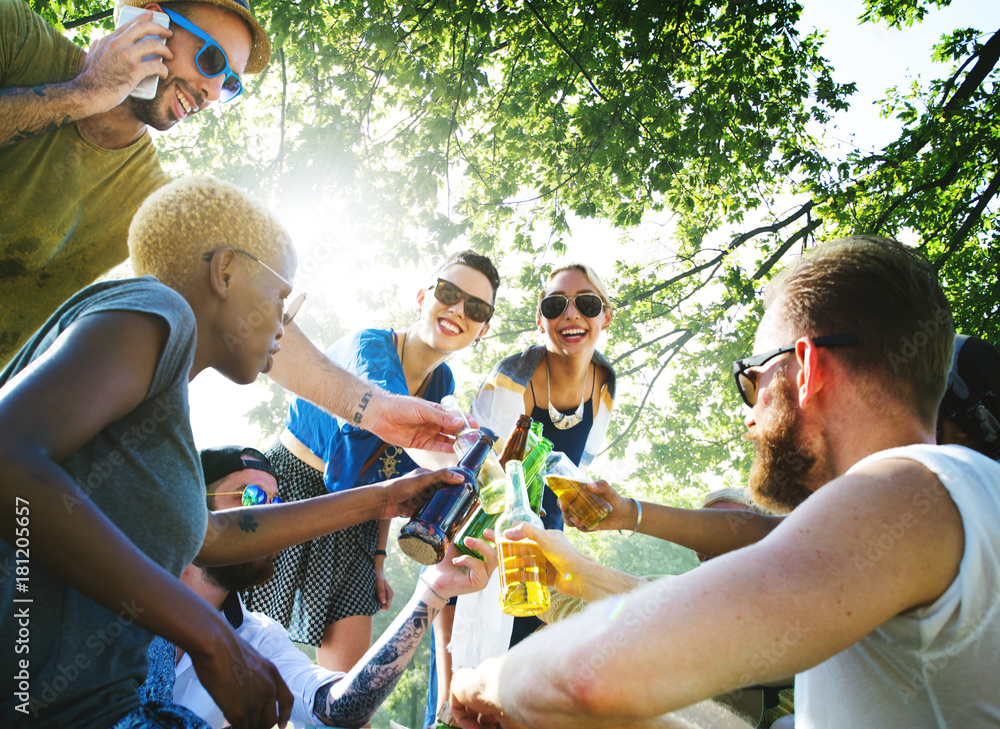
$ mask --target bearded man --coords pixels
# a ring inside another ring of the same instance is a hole
[[[912,250],[884,237],[858,236],[820,245],[769,286],[752,356],[734,364],[737,387],[750,410],[745,422],[756,453],[750,487],[756,502],[791,513],[761,541],[714,558],[696,570],[648,585],[579,556],[561,537],[523,525],[507,535],[534,538],[547,554],[557,588],[592,600],[611,593],[627,593],[537,633],[504,656],[454,674],[451,707],[466,729],[478,726],[601,727],[648,719],[728,691],[796,674],[796,728],[864,726],[884,728],[1000,726],[1000,678],[994,668],[1000,636],[1000,464],[966,447],[935,445],[935,422],[951,361],[954,334],[948,306],[929,264]]]

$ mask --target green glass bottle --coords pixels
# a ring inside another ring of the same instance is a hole
[[[530,453],[524,464],[524,471],[530,505],[535,514],[540,514],[545,485],[543,480],[545,464],[554,447],[553,443],[546,438],[541,437],[538,445]]]
[[[485,512],[496,515],[502,512],[504,505],[506,482],[506,476],[504,470],[506,463],[511,460],[523,460],[528,449],[530,427],[533,422],[529,415],[520,415],[513,431],[507,440],[498,462],[498,473],[491,471],[487,474],[488,461],[480,471],[480,491],[479,502]]]

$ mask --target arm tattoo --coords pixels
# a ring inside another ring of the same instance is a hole
[[[42,88],[28,87],[13,87],[0,90],[0,96],[16,96],[25,95],[29,93],[34,93],[35,95],[40,97],[45,96],[44,90]]]
[[[360,425],[364,412],[366,409],[373,394],[370,390],[363,395],[357,411],[353,414],[353,421],[355,425]]]
[[[257,527],[259,526],[259,522],[253,519],[252,515],[246,514],[237,524],[242,531],[247,532],[256,532]]]
[[[42,121],[47,115],[41,105],[46,102],[35,102],[46,97],[46,86],[38,87],[13,87],[0,90],[0,97],[27,97],[12,110],[6,105],[0,112],[0,124],[5,129],[12,129],[0,147],[7,146],[58,130],[71,122],[71,117],[67,114],[61,118],[46,122]]]
[[[360,727],[367,723],[401,678],[422,638],[439,610],[419,601],[411,611],[404,610],[359,663],[340,681],[324,685],[316,692],[313,709],[316,716],[333,725],[349,727]]]

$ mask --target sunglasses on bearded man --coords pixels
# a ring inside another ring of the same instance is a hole
[[[761,366],[775,357],[795,350],[797,344],[793,344],[733,362],[732,366],[737,388],[744,402],[750,407],[754,406],[757,394],[757,373],[750,370]],[[835,335],[831,336],[814,338],[811,342],[818,347],[827,347],[857,344],[857,338],[851,335]]]

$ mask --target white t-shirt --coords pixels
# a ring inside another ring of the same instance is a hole
[[[936,474],[958,508],[963,524],[965,543],[958,577],[932,605],[896,616],[846,650],[795,677],[796,729],[823,729],[857,726],[897,729],[1000,727],[1000,671],[997,664],[1000,653],[1000,463],[960,446],[914,445],[880,452],[860,461],[851,470],[882,460],[900,457],[918,462]],[[932,502],[945,494],[931,490],[914,496],[909,511],[915,519],[930,511]]]
[[[323,685],[343,677],[345,673],[329,671],[312,663],[308,657],[292,643],[283,627],[262,613],[247,611],[236,592],[230,594],[230,601],[221,611],[240,637],[275,665],[295,698],[290,721],[297,727],[322,724],[312,712],[316,691]],[[174,701],[200,716],[215,729],[228,725],[222,712],[199,681],[189,656],[184,654],[175,669]],[[243,621],[238,625],[240,614]]]

